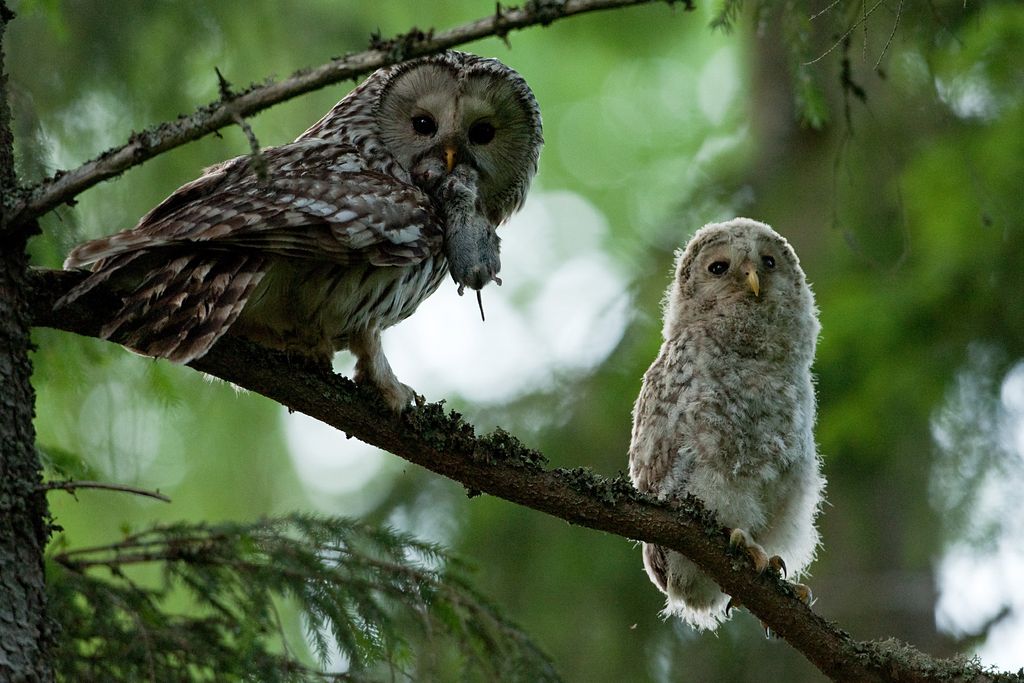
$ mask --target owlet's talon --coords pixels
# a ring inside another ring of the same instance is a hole
[[[739,528],[734,528],[730,534],[730,546],[734,549],[740,548],[744,550],[750,557],[758,574],[763,573],[768,567],[770,563],[769,556],[762,546],[758,544],[743,530]]]
[[[799,600],[809,606],[813,605],[814,601],[812,590],[806,585],[801,583],[791,582],[789,584]]]
[[[787,567],[785,562],[781,556],[777,555],[774,555],[768,559],[769,567],[777,573],[783,578],[786,578],[787,574]]]

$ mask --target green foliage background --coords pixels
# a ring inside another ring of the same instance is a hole
[[[919,5],[881,8],[837,44],[863,7],[840,8],[813,19],[804,3],[749,3],[730,33],[707,28],[718,8],[701,4],[693,14],[659,5],[586,16],[510,35],[511,48],[494,38],[465,48],[500,58],[527,77],[542,107],[547,142],[534,192],[571,191],[598,209],[610,226],[601,248],[628,280],[632,316],[612,354],[588,371],[557,371],[557,381],[498,405],[443,396],[482,426],[504,425],[561,467],[586,466],[608,476],[625,469],[632,401],[659,343],[659,305],[674,251],[702,222],[745,214],[771,223],[794,243],[818,297],[823,329],[817,364],[820,409],[818,437],[829,482],[828,502],[820,521],[824,543],[810,580],[820,612],[861,638],[899,637],[939,656],[972,649],[986,634],[936,628],[936,568],[948,546],[968,546],[981,558],[1015,529],[998,521],[1019,513],[982,494],[987,472],[1022,481],[1021,451],[999,446],[1008,404],[999,397],[1004,378],[1024,359],[1024,43],[1024,6],[1009,2]],[[368,496],[318,496],[303,487],[288,453],[281,407],[185,370],[132,356],[109,344],[38,329],[35,352],[39,443],[55,473],[63,470],[159,489],[173,498],[173,505],[102,492],[50,495],[62,547],[102,544],[159,521],[242,521],[297,510],[360,514],[448,544],[477,568],[473,584],[533,636],[569,681],[818,680],[821,675],[785,644],[760,638],[756,620],[741,614],[714,636],[699,635],[658,617],[661,601],[644,576],[634,545],[486,497],[468,499],[459,487],[387,456]],[[79,164],[141,129],[218,98],[215,65],[236,86],[277,76],[365,47],[369,34],[454,26],[492,11],[494,4],[330,1],[221,3],[23,0],[7,36],[21,178],[26,181]],[[35,264],[56,268],[73,243],[124,228],[203,167],[247,150],[241,131],[229,129],[148,162],[49,215],[31,246]],[[287,142],[322,115],[346,90],[334,87],[275,107],[251,121],[262,145]],[[935,425],[967,377],[979,388],[967,403],[985,408],[944,451],[933,437]],[[302,648],[302,620],[286,612],[294,646]],[[1016,615],[1008,592],[1004,621]]]

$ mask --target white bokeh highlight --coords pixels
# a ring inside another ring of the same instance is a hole
[[[975,349],[975,362],[958,376],[957,387],[933,425],[933,437],[943,453],[956,452],[956,466],[935,476],[940,495],[953,499],[966,482],[977,478],[977,487],[969,501],[966,538],[953,544],[941,558],[936,569],[939,599],[935,609],[938,629],[960,638],[980,633],[990,622],[995,622],[976,653],[986,664],[1011,671],[1024,667],[1024,519],[1020,514],[1020,493],[1024,484],[1024,362],[1018,362],[1002,380],[996,401],[984,400],[995,392],[985,382],[985,368],[991,362]]]

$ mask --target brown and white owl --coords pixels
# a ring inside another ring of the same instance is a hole
[[[663,343],[658,356],[645,375],[635,407],[629,460],[631,478],[637,489],[667,500],[693,494],[732,531],[731,541],[748,551],[760,571],[772,564],[798,577],[813,559],[819,539],[815,524],[825,485],[814,440],[815,396],[811,370],[819,327],[814,299],[796,255],[786,240],[768,226],[749,219],[741,218],[702,227],[677,257],[674,279],[665,296]],[[643,544],[643,563],[652,582],[667,596],[665,612],[700,628],[714,628],[726,616],[729,598],[691,562],[678,553],[650,544]]]
[[[496,278],[500,267],[497,226],[521,207],[537,167],[543,132],[537,102],[522,76],[500,62],[453,50],[377,70],[293,143],[262,150],[262,162],[246,155],[225,161],[174,192],[130,230],[80,245],[66,258],[66,269],[92,264],[92,274],[57,304],[62,305],[107,281],[124,294],[124,306],[102,330],[104,338],[116,334],[131,350],[184,364],[203,355],[226,331],[327,364],[336,350],[349,348],[357,358],[355,380],[376,385],[393,408],[400,411],[414,396],[413,390],[397,380],[381,350],[380,331],[408,317],[449,272],[460,287],[479,289]]]

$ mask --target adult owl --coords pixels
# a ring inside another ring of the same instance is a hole
[[[813,559],[819,538],[814,523],[825,489],[814,438],[815,398],[811,369],[819,328],[814,300],[797,257],[787,241],[767,225],[745,218],[703,226],[677,256],[674,279],[664,299],[663,345],[645,375],[635,408],[629,459],[631,478],[637,489],[667,500],[693,494],[731,530],[731,542],[746,549],[761,572],[771,563],[797,577]],[[729,598],[691,562],[678,553],[650,544],[642,545],[643,562],[650,579],[667,597],[665,614],[678,616],[697,628],[714,628],[726,616]]]
[[[500,265],[496,227],[521,207],[536,169],[542,141],[541,115],[531,89],[519,74],[498,61],[453,50],[377,70],[294,142],[225,161],[180,188],[127,231],[80,245],[66,258],[65,269],[91,265],[93,273],[59,303],[66,303],[107,281],[124,294],[123,307],[100,333],[106,338],[116,333],[126,346],[140,353],[186,363],[204,355],[226,331],[326,364],[337,350],[349,348],[357,358],[355,380],[377,386],[391,407],[400,411],[416,394],[396,378],[381,348],[380,331],[408,317],[450,272],[457,284],[478,290],[497,277]]]

